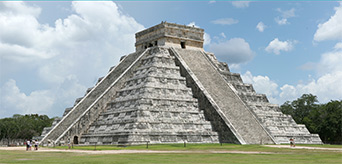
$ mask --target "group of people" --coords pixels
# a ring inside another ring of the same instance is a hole
[[[27,140],[26,143],[26,151],[31,150],[32,150],[32,146],[34,146],[34,150],[38,150],[38,146],[39,144],[38,140]]]

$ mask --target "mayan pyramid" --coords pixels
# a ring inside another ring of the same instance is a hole
[[[275,144],[288,143],[290,138],[295,138],[296,143],[313,144],[322,144],[318,134],[311,134],[304,125],[296,124],[292,117],[281,112],[279,106],[268,102],[266,95],[256,93],[251,84],[244,84],[239,74],[230,72],[227,64],[218,61],[214,54],[203,51],[203,29],[171,23],[164,22],[140,32],[136,33],[136,52],[122,57],[118,65],[111,68],[106,76],[100,79],[96,85],[86,91],[85,96],[76,100],[74,106],[66,109],[61,119],[56,119],[52,126],[43,130],[41,144],[65,144],[70,141],[76,144],[125,144],[158,143],[220,143],[255,144]]]

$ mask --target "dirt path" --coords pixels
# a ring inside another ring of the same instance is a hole
[[[342,152],[342,148],[328,148],[318,147],[314,147],[302,146],[290,147],[290,145],[265,145],[263,146],[270,147],[283,148],[298,149],[304,149],[319,150],[325,150],[338,151]]]
[[[212,150],[204,151],[185,151],[187,150],[181,151],[168,151],[148,150],[96,150],[98,151],[90,150],[86,150],[66,149],[57,149],[45,148],[41,148],[37,151],[30,150],[33,152],[70,152],[77,153],[96,154],[125,154],[144,153],[224,153],[243,154],[275,154],[271,152],[248,151],[210,151]],[[25,151],[26,148],[24,147],[0,147],[0,150],[4,150],[21,151]]]
[[[124,154],[145,153],[206,153],[204,154],[211,153],[222,153],[243,154],[277,154],[273,152],[249,151],[225,151],[217,150],[219,151],[213,150],[206,150],[208,151],[202,150],[196,150],[192,151],[188,150],[178,151],[169,151],[149,150],[95,150],[97,151],[91,150],[87,150],[67,149],[61,149],[43,148],[39,148],[39,150],[38,151],[30,150],[33,152],[71,152],[76,153],[97,154]],[[265,145],[263,146],[270,147],[282,148],[301,149],[324,150],[326,150],[342,152],[342,148],[329,148],[315,147],[311,147],[301,146],[291,147],[288,145]],[[0,150],[23,151],[25,151],[26,147],[0,147]]]

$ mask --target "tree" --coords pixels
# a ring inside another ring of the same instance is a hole
[[[0,119],[0,139],[7,139],[9,145],[11,139],[30,139],[34,136],[40,136],[44,127],[52,126],[51,125],[53,121],[53,117],[51,120],[48,116],[44,115],[33,114],[29,115],[22,115],[16,114],[12,116],[14,117]]]
[[[307,120],[311,111],[315,111],[319,107],[317,98],[318,97],[311,94],[303,94],[301,97],[296,100],[290,103],[289,101],[285,102],[280,108],[283,113],[291,115],[296,122],[300,124],[305,124],[305,120]]]
[[[323,104],[319,110],[318,115],[321,119],[317,125],[319,130],[318,132],[321,137],[327,143],[333,143],[342,144],[342,100],[340,101],[331,101],[327,104]]]
[[[323,142],[325,143],[342,144],[342,101],[331,101],[325,104],[318,104],[317,97],[311,94],[304,94],[299,98],[291,102],[289,100],[279,107],[283,113],[291,115],[296,122],[300,124],[305,124],[308,129],[311,133],[318,133]]]

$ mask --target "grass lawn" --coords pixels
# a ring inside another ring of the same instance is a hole
[[[319,164],[333,163],[342,164],[342,153],[328,150],[311,150],[297,149],[275,148],[266,147],[258,145],[243,145],[225,144],[221,146],[218,144],[187,144],[187,148],[180,144],[170,144],[168,145],[149,145],[149,150],[169,150],[186,151],[186,153],[136,154],[92,154],[64,152],[48,152],[30,151],[26,152],[24,149],[20,151],[8,151],[0,150],[0,163],[80,163],[137,163],[141,164],[148,163],[186,163],[188,164],[197,163],[195,164],[204,163],[273,163],[295,164],[298,163],[321,163]],[[146,150],[146,145],[141,145],[122,148],[123,147],[105,146],[97,146],[97,150]],[[208,152],[213,150],[228,151],[237,151],[270,152],[275,154],[243,154],[223,153],[213,154]],[[76,149],[93,150],[95,146],[83,146],[81,147],[73,147]],[[55,149],[64,149],[67,147],[58,147]]]

